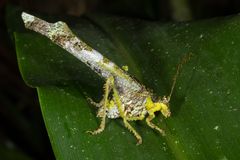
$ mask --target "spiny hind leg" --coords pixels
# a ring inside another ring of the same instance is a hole
[[[153,123],[151,121],[155,118],[155,114],[153,113],[149,115],[146,119],[146,121],[147,125],[153,129],[157,130],[161,135],[165,136],[165,134],[164,130],[163,130]]]
[[[129,124],[128,119],[124,113],[123,109],[121,108],[123,108],[121,103],[119,95],[114,85],[113,88],[113,97],[116,104],[118,108],[119,112],[120,115],[123,120],[125,126],[129,131],[133,133],[137,140],[137,145],[142,144],[142,138],[134,128]],[[137,120],[138,118],[138,117],[135,119],[131,119],[133,120]],[[141,118],[142,120],[142,117]]]
[[[112,88],[113,82],[112,84],[113,80],[113,77],[109,77],[106,81],[105,85],[104,86],[104,96],[102,101],[103,105],[101,105],[99,109],[98,116],[101,117],[101,122],[99,126],[96,130],[92,131],[87,131],[87,133],[89,133],[93,135],[99,134],[100,133],[105,129],[106,117],[106,112],[107,106],[109,103],[108,97],[110,92]]]

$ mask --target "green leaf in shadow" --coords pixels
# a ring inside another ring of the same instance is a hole
[[[164,138],[146,126],[144,122],[131,122],[143,138],[143,145],[135,146],[135,139],[122,124],[121,120],[108,120],[106,128],[102,134],[95,136],[88,135],[84,131],[95,129],[99,123],[93,107],[87,103],[84,93],[97,100],[101,99],[103,80],[79,61],[44,37],[30,31],[23,33],[15,32],[15,42],[19,65],[23,79],[29,85],[37,88],[43,116],[54,151],[57,159],[202,159],[239,159],[240,142],[239,125],[240,120],[239,113],[239,107],[240,88],[238,84],[240,77],[239,71],[240,29],[240,16],[235,16],[188,23],[164,24],[107,15],[91,15],[71,21],[71,27],[78,36],[120,66],[129,65],[130,73],[158,95],[167,95],[172,83],[172,77],[175,72],[175,67],[183,55],[190,53],[194,55],[190,62],[185,65],[178,80],[171,103],[172,117],[161,120],[160,114],[155,122],[166,130],[167,134]]]

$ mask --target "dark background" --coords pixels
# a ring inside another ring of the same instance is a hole
[[[140,18],[151,21],[161,21],[165,22],[172,21],[187,21],[236,14],[240,12],[240,0],[152,0],[41,0],[0,0],[0,160],[11,159],[55,159],[48,138],[44,125],[35,89],[32,89],[25,85],[20,75],[17,64],[13,41],[10,38],[5,22],[5,14],[7,6],[12,5],[21,7],[25,10],[30,10],[34,12],[38,12],[53,15],[55,14],[79,16],[91,12],[101,12],[114,14],[124,16]]]

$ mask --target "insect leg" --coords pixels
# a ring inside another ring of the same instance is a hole
[[[109,103],[108,96],[112,88],[113,82],[113,77],[109,77],[106,81],[106,82],[104,86],[104,96],[102,102],[103,100],[103,104],[99,110],[101,110],[101,121],[100,125],[96,130],[92,131],[87,131],[87,133],[89,133],[93,135],[95,135],[101,133],[105,128],[106,116],[106,112],[107,106]]]
[[[137,132],[128,122],[124,117],[123,120],[125,126],[129,131],[133,133],[137,140],[137,145],[143,144],[142,143],[142,138],[141,137]]]
[[[142,120],[146,117],[145,116],[144,114],[139,115],[141,116],[131,117],[127,117],[128,122],[129,121],[133,121]]]
[[[143,144],[142,143],[142,139],[141,137],[135,129],[128,123],[128,119],[124,113],[120,99],[119,94],[118,96],[118,92],[114,85],[113,86],[113,93],[114,99],[117,105],[120,115],[122,118],[125,126],[129,131],[133,133],[137,140],[137,145]]]
[[[87,101],[91,104],[97,107],[98,108],[102,107],[104,103],[104,98],[99,102],[95,102],[92,98],[88,97],[87,96]]]
[[[165,134],[165,132],[160,128],[156,125],[151,122],[155,117],[155,115],[153,112],[152,114],[148,114],[150,115],[146,118],[147,125],[153,129],[157,130],[158,131],[164,136]]]

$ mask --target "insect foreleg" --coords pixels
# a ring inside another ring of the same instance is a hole
[[[160,128],[158,126],[151,122],[155,117],[154,111],[153,113],[150,113],[148,117],[147,116],[146,121],[147,125],[153,129],[157,130],[158,131],[164,136],[165,134],[165,132]]]
[[[116,90],[115,86],[113,86],[113,97],[118,108],[120,115],[123,119],[124,124],[127,129],[131,132],[133,133],[137,140],[137,145],[142,144],[142,139],[141,137],[135,129],[128,123],[128,119],[124,113],[122,105],[120,99],[117,89]]]
[[[93,135],[95,135],[101,133],[105,128],[106,117],[106,113],[107,105],[109,104],[109,100],[108,97],[113,85],[113,77],[109,77],[106,81],[105,85],[104,86],[104,95],[103,100],[99,103],[96,103],[96,104],[100,105],[101,102],[104,105],[100,106],[99,111],[101,110],[101,121],[100,125],[96,130],[92,131],[86,131],[89,133]],[[96,102],[91,101],[94,103]]]
[[[137,140],[137,145],[143,144],[142,143],[142,138],[138,133],[128,122],[124,117],[123,120],[125,126],[129,131],[133,133]]]

